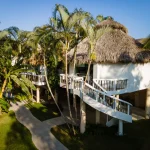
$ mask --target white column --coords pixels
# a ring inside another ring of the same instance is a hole
[[[40,87],[37,86],[36,91],[36,97],[37,103],[40,103]]]
[[[96,124],[100,124],[100,112],[96,110]]]
[[[118,130],[118,134],[119,136],[123,136],[123,121],[121,120],[119,120]]]
[[[145,117],[146,119],[150,119],[150,87],[148,90],[147,88],[146,95],[146,99],[145,112]]]
[[[82,99],[80,99],[80,113],[81,117],[80,124],[80,132],[83,133],[85,132],[86,124],[86,106],[85,101],[84,103]]]

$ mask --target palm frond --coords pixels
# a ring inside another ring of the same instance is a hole
[[[33,90],[36,90],[36,88],[30,80],[25,77],[26,76],[21,75],[21,79],[23,83],[24,82],[25,85]]]
[[[25,82],[23,82],[19,79],[18,78],[16,75],[11,75],[10,77],[20,88],[21,86],[22,91],[28,95],[30,95],[30,93],[27,87],[24,83]]]
[[[9,32],[5,30],[3,31],[1,31],[0,34],[0,40],[8,35]]]
[[[143,42],[143,47],[146,49],[150,49],[150,34]]]
[[[3,98],[0,98],[0,107],[6,112],[8,112],[9,106],[8,102]]]

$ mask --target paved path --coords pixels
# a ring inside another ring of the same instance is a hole
[[[13,110],[15,113],[17,120],[27,128],[28,128],[32,135],[32,140],[34,144],[38,150],[68,150],[63,144],[58,141],[50,131],[51,128],[57,125],[60,125],[65,123],[61,116],[59,117],[42,122],[33,116],[29,110],[25,107],[24,106],[23,107],[24,103],[18,102],[17,104],[11,103],[12,107],[11,105],[10,110]]]

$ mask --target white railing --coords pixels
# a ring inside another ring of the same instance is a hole
[[[68,75],[68,85],[70,88],[70,85],[72,89],[74,85],[77,85],[77,83],[73,84],[73,80],[78,80],[76,81],[81,80],[83,81],[83,77],[76,76],[70,75]],[[65,85],[66,83],[66,78],[65,74],[60,74],[60,83],[61,85]]]
[[[127,83],[128,79],[93,79],[94,82],[107,91],[115,91],[122,90],[127,88]]]
[[[101,86],[97,83],[97,79],[93,79],[93,87],[98,90],[106,93],[108,92]]]
[[[94,79],[93,82],[94,80],[93,85],[94,86],[92,86],[87,83],[86,82],[84,86],[84,82],[82,77],[81,77],[71,76],[69,77],[71,82],[68,84],[71,84],[72,89],[77,90],[83,91],[82,92],[98,102],[117,111],[130,115],[131,112],[130,109],[132,105],[133,104],[131,104],[127,102],[117,98],[113,96],[110,96],[105,89],[98,84],[97,83]],[[64,79],[59,82],[63,81],[64,84],[65,82],[65,76],[64,74],[62,75],[61,73],[61,79]]]
[[[102,104],[108,106],[106,107],[111,107],[111,108],[120,112],[126,113],[126,114],[130,115],[130,106],[131,106],[133,105],[127,102],[117,98],[113,96],[111,96],[104,92],[100,91],[96,89],[90,85],[86,83],[84,88],[83,91],[86,94],[90,97],[97,101],[97,102],[102,103]]]
[[[36,84],[41,83],[46,83],[45,79],[45,75],[37,75],[30,73],[21,73],[21,75],[23,75],[35,84],[38,83]]]

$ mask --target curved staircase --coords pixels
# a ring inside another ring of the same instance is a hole
[[[132,105],[132,104],[129,103],[114,96],[111,96],[120,93],[122,93],[127,87],[127,79],[116,80],[116,79],[107,80],[97,79],[93,79],[93,85],[87,84],[89,83],[84,83],[83,78],[83,77],[72,76],[68,76],[68,81],[69,89],[72,89],[74,93],[75,94],[79,96],[84,102],[95,109],[112,117],[112,119],[107,121],[106,126],[110,127],[111,126],[118,123],[119,125],[119,130],[118,134],[121,135],[123,134],[123,121],[127,122],[132,123],[132,118],[130,109]],[[65,76],[66,75],[62,74],[60,76],[60,87],[66,88],[65,84],[66,84]]]

